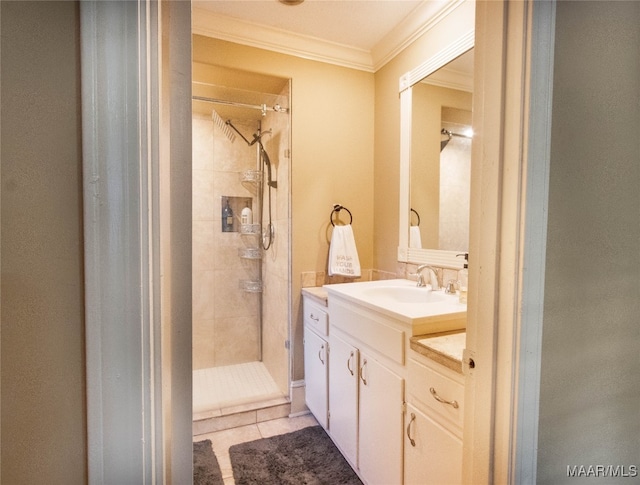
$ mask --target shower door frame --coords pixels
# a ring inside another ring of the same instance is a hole
[[[209,103],[213,106],[218,105],[248,109],[262,110],[263,119],[250,119],[258,124],[257,131],[271,131],[273,124],[269,122],[269,117],[286,116],[286,127],[268,136],[267,141],[275,135],[286,134],[286,141],[276,147],[269,146],[269,140],[263,146],[264,150],[271,153],[273,169],[286,179],[286,185],[282,185],[283,179],[274,190],[275,208],[283,206],[276,201],[281,197],[286,198],[286,214],[278,214],[276,208],[276,219],[272,221],[274,228],[286,220],[286,232],[276,230],[270,249],[264,249],[262,238],[259,235],[257,246],[264,250],[259,269],[261,285],[266,282],[265,277],[270,274],[265,268],[269,251],[283,250],[282,246],[277,247],[277,240],[286,236],[286,256],[280,254],[277,259],[286,263],[286,290],[277,294],[286,300],[286,336],[282,346],[287,350],[282,362],[279,357],[271,362],[278,362],[277,370],[286,369],[286,383],[282,380],[284,376],[282,372],[273,373],[273,369],[267,364],[267,369],[273,377],[284,396],[293,400],[293,387],[300,386],[299,381],[295,386],[293,382],[293,350],[291,344],[293,320],[291,307],[292,297],[292,248],[293,238],[291,228],[292,205],[291,200],[292,152],[292,140],[291,136],[292,118],[291,104],[292,94],[292,78],[277,77],[284,82],[280,93],[247,90],[258,95],[277,98],[274,105],[264,104],[251,104],[234,100],[233,96],[219,96],[215,98],[206,96],[192,95],[191,100]],[[262,156],[254,134],[253,138],[245,136],[247,126],[239,128],[230,122],[229,127],[251,148],[255,143],[256,157],[255,169],[261,173],[261,182],[257,184],[253,209],[254,223],[259,215],[268,209],[265,200],[271,188],[264,178],[267,174],[264,168]],[[260,305],[258,346],[258,360],[264,363],[264,291],[260,291]],[[259,220],[261,231],[268,229],[264,220]],[[213,367],[233,365],[233,363],[215,364]],[[193,85],[208,83],[201,81],[193,81]],[[236,123],[242,118],[228,120]],[[274,342],[268,349],[276,349]],[[282,108],[281,99],[287,99]],[[215,131],[216,122],[212,122]],[[220,194],[213,194],[215,199]],[[281,378],[276,380],[275,374]],[[274,156],[276,149],[279,153]],[[279,367],[281,361],[283,368]]]

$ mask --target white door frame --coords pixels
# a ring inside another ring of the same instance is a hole
[[[553,58],[555,19],[555,2],[502,2],[482,1],[476,2],[476,42],[474,102],[474,132],[472,175],[472,221],[470,237],[470,284],[466,358],[465,421],[463,483],[535,483],[537,459],[538,403],[546,237]],[[469,370],[469,358],[473,359],[475,367]]]
[[[170,2],[166,0],[141,0],[124,2],[80,1],[82,79],[83,159],[87,389],[88,469],[90,483],[188,483],[192,480],[191,439],[191,113],[191,2]]]

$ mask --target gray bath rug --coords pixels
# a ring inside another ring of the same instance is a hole
[[[229,452],[236,485],[362,485],[362,483],[326,433],[320,426],[312,426],[295,432],[231,446]]]
[[[219,464],[212,448],[212,444],[210,440],[199,441],[193,443],[193,485],[222,485],[224,484]]]

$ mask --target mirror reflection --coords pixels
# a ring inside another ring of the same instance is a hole
[[[410,222],[409,247],[417,248],[468,252],[469,226],[470,170],[472,132],[471,123],[473,77],[473,48],[412,86],[410,169]]]

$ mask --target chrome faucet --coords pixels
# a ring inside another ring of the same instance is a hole
[[[418,276],[417,285],[418,287],[422,287],[426,286],[426,284],[422,271],[426,269],[429,270],[429,274],[430,284],[433,291],[439,290],[440,288],[437,277],[437,273],[435,269],[431,266],[424,264],[426,265],[421,265],[417,268],[416,272],[417,278]]]

